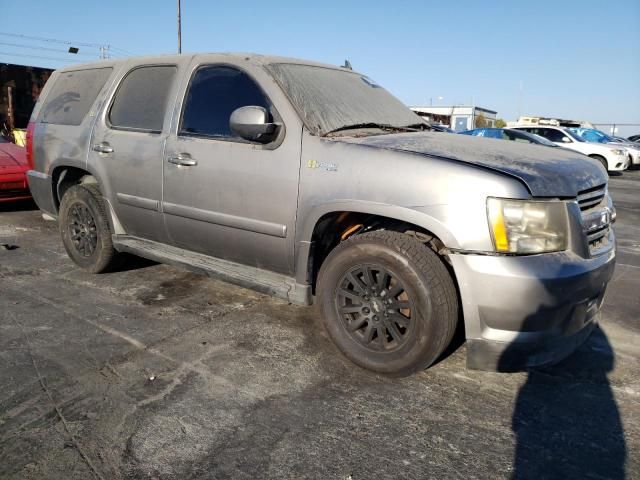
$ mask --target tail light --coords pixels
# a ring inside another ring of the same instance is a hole
[[[26,152],[27,162],[31,170],[35,169],[34,148],[34,140],[35,122],[29,122],[27,127],[26,136]]]

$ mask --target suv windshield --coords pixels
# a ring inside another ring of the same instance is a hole
[[[580,128],[569,128],[570,132],[575,134],[584,140],[589,142],[606,143],[613,141],[612,139],[602,132],[594,129]]]
[[[576,133],[571,130],[573,129],[567,128],[563,130],[575,140],[578,142],[584,142],[587,141]]]
[[[269,65],[268,69],[279,83],[302,118],[307,128],[316,135],[322,136],[338,130],[346,130],[350,128],[381,128],[388,131],[420,126],[429,127],[421,118],[388,92],[366,76],[350,71],[308,65],[279,63]]]

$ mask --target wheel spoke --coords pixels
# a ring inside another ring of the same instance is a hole
[[[367,287],[353,272],[349,272],[348,277],[349,281],[352,283],[356,290],[362,293],[362,294],[366,293],[366,289]]]
[[[363,306],[361,305],[350,305],[346,306],[340,307],[340,312],[344,314],[356,313],[360,312]]]
[[[386,327],[390,334],[396,342],[400,343],[402,340],[402,336],[397,327],[395,323],[391,321],[392,322],[387,322]]]
[[[390,322],[388,323],[394,323],[403,328],[407,328],[409,324],[409,319],[406,317],[398,313],[395,313],[390,316]]]
[[[399,310],[408,309],[412,308],[411,307],[411,303],[408,301],[397,301],[392,304],[392,307]]]
[[[390,274],[385,270],[383,270],[379,272],[378,277],[379,279],[378,286],[380,290],[386,290],[387,286],[388,283],[390,279]]]
[[[396,280],[394,287],[389,290],[389,297],[394,298],[396,298],[404,289],[404,288],[400,282]]]
[[[359,317],[359,318],[349,323],[347,327],[349,332],[354,332],[359,329],[366,323],[367,319],[366,317]]]
[[[366,266],[364,268],[364,278],[366,282],[368,288],[373,288],[377,285],[373,277],[373,275],[370,267]]]
[[[373,336],[375,332],[374,326],[370,323],[369,323],[366,328],[364,334],[364,343],[367,344],[371,343]]]
[[[356,302],[360,302],[361,301],[361,297],[352,291],[348,290],[344,288],[341,288],[338,293],[338,294],[342,296],[350,299]]]

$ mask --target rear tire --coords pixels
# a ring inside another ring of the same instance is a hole
[[[79,184],[69,188],[63,196],[60,207],[59,228],[64,246],[69,256],[78,266],[91,273],[100,273],[108,270],[115,265],[117,253],[113,247],[111,236],[112,232],[107,217],[105,204],[100,191],[96,184]]]
[[[599,161],[603,166],[605,170],[605,171],[609,172],[607,160],[602,156],[601,155],[593,154],[594,155],[589,155],[589,157]]]
[[[428,367],[441,355],[453,337],[458,319],[458,305],[456,291],[452,277],[438,255],[418,240],[405,234],[389,231],[374,231],[351,237],[336,247],[323,263],[319,273],[317,291],[324,324],[329,334],[338,347],[350,360],[366,369],[393,376],[405,376]]]

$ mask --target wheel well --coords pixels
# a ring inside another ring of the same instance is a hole
[[[312,246],[308,262],[308,276],[311,281],[313,293],[315,294],[316,281],[321,265],[333,249],[340,243],[350,237],[366,231],[381,230],[389,230],[412,235],[435,251],[442,259],[456,282],[446,248],[441,240],[426,229],[410,223],[387,217],[356,212],[342,211],[327,213],[318,220],[314,228],[311,241]]]
[[[67,190],[74,185],[82,183],[97,183],[97,180],[88,171],[75,167],[61,166],[55,168],[52,174],[52,182],[53,194],[56,210],[58,210],[62,199]]]

